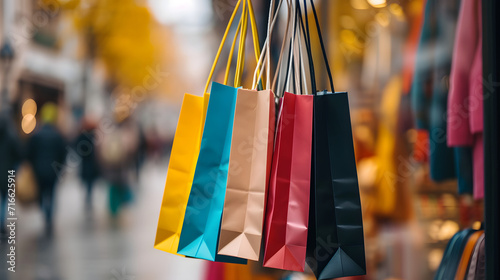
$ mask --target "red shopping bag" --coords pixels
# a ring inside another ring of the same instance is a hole
[[[313,95],[297,95],[285,92],[281,106],[273,158],[266,213],[264,266],[281,269],[299,271],[304,271],[306,254],[309,208],[311,168],[313,108]]]

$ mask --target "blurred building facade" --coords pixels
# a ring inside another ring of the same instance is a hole
[[[75,123],[84,113],[86,107],[98,112],[104,109],[99,107],[103,100],[105,89],[105,79],[98,67],[91,63],[85,54],[85,42],[81,35],[75,31],[71,19],[63,13],[58,1],[12,0],[2,0],[2,20],[1,37],[4,44],[10,44],[15,53],[7,78],[1,82],[6,83],[8,105],[19,122],[19,127],[26,134],[32,131],[37,118],[36,109],[48,102],[56,103],[60,109],[60,114],[65,121],[60,123],[63,131],[70,132]],[[21,113],[23,103],[28,99],[33,99],[36,103],[35,111]],[[28,120],[22,120],[27,114],[34,115]]]

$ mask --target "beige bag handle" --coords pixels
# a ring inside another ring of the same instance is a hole
[[[289,55],[293,57],[288,63],[287,70],[287,76],[285,82],[283,91],[287,90],[291,93],[291,87],[294,83],[290,83],[290,79],[294,78],[295,85],[295,94],[308,94],[307,81],[307,77],[305,74],[306,68],[305,68],[303,51],[306,49],[302,42],[306,38],[302,38],[303,34],[301,31],[302,30],[300,26],[302,18],[298,18],[302,15],[299,12],[300,7],[296,6],[301,4],[297,1],[293,6],[293,12],[295,13],[293,17],[293,25],[294,31],[291,40],[290,46],[290,51]],[[301,76],[302,76],[305,87],[302,87],[301,80]],[[294,76],[292,77],[291,75],[292,65],[293,67]]]
[[[270,42],[274,28],[283,0],[279,0],[278,5],[276,9],[274,8],[275,4],[274,0],[271,0],[268,21],[267,30],[267,34],[266,38],[264,42],[264,48],[263,48],[259,58],[254,72],[252,86],[253,89],[256,89],[263,72],[267,65],[266,77],[267,75],[266,84],[266,89],[269,89],[270,85],[270,56],[267,54],[270,53]],[[266,63],[262,63],[264,59],[266,59]],[[291,0],[287,0],[288,2]]]
[[[287,25],[285,31],[285,37],[282,43],[280,54],[277,65],[271,88],[272,88],[273,92],[277,92],[278,88],[277,89],[277,84],[281,84],[282,83],[277,81],[279,76],[279,81],[281,81],[284,77],[284,75],[279,75],[279,74],[282,69],[282,65],[284,62],[285,49],[291,41],[292,34],[289,31],[290,23],[293,21],[292,16],[293,9],[293,5],[290,0],[289,2],[288,0],[288,4]],[[276,97],[279,97],[279,94],[275,94]]]

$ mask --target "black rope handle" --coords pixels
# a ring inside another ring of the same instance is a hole
[[[333,80],[331,70],[329,64],[327,55],[326,50],[323,39],[320,26],[316,9],[313,0],[310,0],[311,5],[314,17],[317,30],[320,43],[328,76],[332,93],[334,93],[335,92]],[[306,15],[306,24],[307,38],[309,41],[309,49],[311,45],[311,41],[309,29],[309,24]],[[305,11],[307,15],[307,5],[306,0],[303,0]],[[314,93],[315,95],[317,91],[316,87],[316,83],[314,81]],[[314,65],[311,67],[314,68]]]
[[[297,24],[300,28],[305,39],[304,43],[306,48],[309,64],[312,88],[312,94],[316,94],[316,86],[314,69],[310,41],[307,30],[304,25],[300,4],[300,0],[296,0],[295,19],[293,29],[293,37],[294,41],[297,33]],[[292,61],[291,72],[290,74],[290,61],[294,59],[295,54],[292,51],[292,41],[291,39],[289,50],[288,61],[286,70],[285,81],[283,88],[283,92],[288,84],[288,76],[293,75],[294,88],[295,92],[297,92],[295,88],[295,71],[300,71],[300,69],[303,69],[300,62],[299,69],[295,69]],[[299,80],[300,88],[302,88],[302,79]],[[299,52],[299,62],[301,58],[301,52]]]
[[[296,0],[295,22],[293,29],[293,36],[295,36],[297,27],[297,20],[299,20],[300,26],[304,35],[306,48],[309,64],[311,80],[312,92],[314,95],[318,92],[316,82],[314,66],[314,61],[312,57],[311,37],[309,29],[309,23],[307,15],[307,4],[306,0],[303,0],[305,10],[306,10],[304,14],[306,18],[305,21],[305,29],[304,26],[300,4],[300,0]],[[322,35],[318,17],[316,9],[313,0],[310,0],[320,43],[325,64],[327,72],[329,79],[330,87],[333,94],[335,91],[332,75]],[[287,63],[285,78],[285,81],[283,85],[283,93],[287,85],[288,78],[290,69],[290,63]],[[292,60],[294,54],[291,53],[292,46],[290,41],[288,57],[288,61]]]

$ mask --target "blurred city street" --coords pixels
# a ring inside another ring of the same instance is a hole
[[[156,163],[147,162],[141,172],[139,184],[133,203],[125,207],[116,221],[112,221],[107,209],[108,187],[99,181],[94,194],[94,207],[92,213],[86,210],[83,198],[84,188],[74,174],[67,173],[58,185],[54,233],[52,237],[45,237],[43,230],[43,221],[39,209],[34,205],[27,207],[18,206],[17,251],[16,273],[7,272],[5,257],[2,253],[2,267],[0,271],[0,279],[22,279],[51,280],[66,279],[83,280],[94,279],[117,280],[150,279],[202,279],[204,261],[188,259],[162,252],[153,248],[159,210],[163,189],[167,160]],[[6,252],[8,244],[2,239],[1,251]]]
[[[487,11],[480,0],[427,1],[423,0],[313,0],[309,1],[233,0],[0,0],[0,280],[310,280],[315,279],[382,280],[459,279],[434,277],[459,270],[448,263],[449,250],[459,251],[468,246],[467,254],[453,254],[454,261],[463,260],[462,273],[474,266],[482,269],[488,212],[487,177],[500,168],[488,166],[488,144],[498,150],[486,133],[487,113],[480,104],[490,104],[500,80],[486,70],[483,41],[488,40],[479,11]],[[352,261],[354,269],[344,269]],[[237,263],[249,259],[247,266]]]

